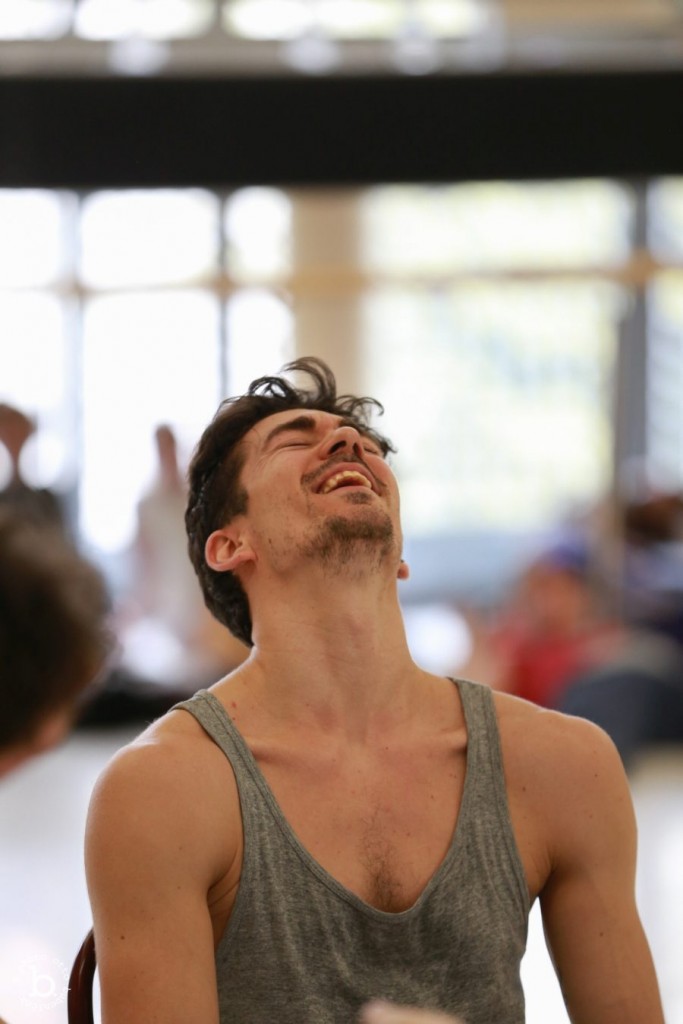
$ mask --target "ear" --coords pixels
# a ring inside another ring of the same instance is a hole
[[[245,537],[234,528],[227,527],[214,531],[208,538],[205,545],[205,558],[208,565],[214,570],[219,572],[234,571],[239,565],[256,560],[255,553]]]
[[[398,580],[408,580],[410,573],[409,567],[405,561],[401,559],[398,570],[397,575]]]

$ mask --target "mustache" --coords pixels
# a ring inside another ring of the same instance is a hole
[[[302,484],[307,487],[310,485],[315,485],[323,476],[329,472],[330,468],[338,464],[357,464],[362,467],[364,472],[373,482],[378,492],[384,489],[380,482],[361,458],[354,454],[347,452],[332,455],[321,467],[306,474],[302,478]]]

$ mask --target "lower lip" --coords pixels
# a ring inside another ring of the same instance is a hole
[[[372,489],[364,485],[358,484],[348,484],[343,486],[337,487],[327,492],[319,492],[323,496],[329,496],[329,495],[346,491],[362,491],[368,493],[373,493]]]

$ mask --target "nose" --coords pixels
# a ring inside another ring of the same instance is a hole
[[[339,452],[343,452],[345,449],[351,451],[357,458],[362,459],[363,451],[362,441],[360,433],[352,425],[342,425],[332,430],[324,442],[323,447],[324,457],[328,457]]]

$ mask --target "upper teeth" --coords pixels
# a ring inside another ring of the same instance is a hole
[[[363,475],[356,471],[344,470],[327,479],[321,488],[319,493],[327,494],[345,480],[351,480],[360,485],[371,488],[371,482]]]

